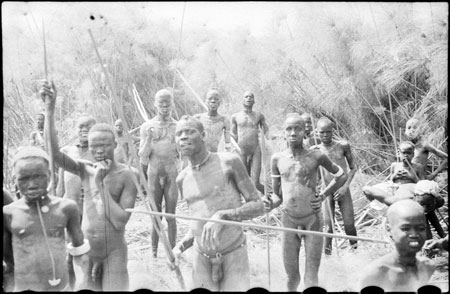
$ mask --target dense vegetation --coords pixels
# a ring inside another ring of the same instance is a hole
[[[331,3],[284,3],[278,5],[290,5],[289,13],[275,10],[263,33],[255,34],[245,25],[219,31],[203,26],[184,26],[181,10],[174,14],[180,17],[154,21],[149,15],[148,3],[129,3],[123,17],[102,12],[100,4],[92,5],[91,10],[76,9],[78,4],[47,3],[39,6],[25,3],[3,4],[2,14],[3,45],[4,127],[3,162],[4,184],[8,185],[8,166],[12,150],[27,142],[28,135],[35,125],[35,116],[43,107],[36,95],[36,82],[44,77],[44,67],[42,43],[42,22],[35,9],[57,11],[44,19],[47,48],[49,75],[58,88],[57,121],[61,145],[73,141],[74,120],[81,113],[91,113],[101,121],[112,122],[117,116],[110,89],[106,83],[87,30],[91,29],[122,103],[129,128],[135,128],[143,122],[133,103],[131,89],[134,84],[150,116],[154,116],[153,95],[157,90],[166,87],[175,89],[176,116],[203,111],[191,91],[174,71],[178,70],[202,98],[209,87],[217,87],[225,99],[219,112],[230,115],[241,109],[241,96],[248,88],[256,93],[256,108],[266,115],[273,135],[279,135],[284,114],[294,111],[311,112],[316,119],[326,115],[336,122],[339,137],[352,141],[361,171],[374,174],[383,171],[394,158],[394,142],[399,143],[406,120],[415,115],[424,120],[424,129],[435,146],[447,151],[448,7],[447,3],[336,3],[331,10]],[[186,3],[187,12],[193,4]]]

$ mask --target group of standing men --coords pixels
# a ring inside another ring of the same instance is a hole
[[[160,212],[164,201],[166,213],[174,214],[179,196],[185,199],[191,215],[204,218],[238,221],[251,219],[281,205],[283,226],[288,228],[321,231],[323,224],[321,207],[323,201],[332,208],[331,215],[324,214],[329,231],[336,201],[343,214],[345,230],[348,235],[356,235],[349,185],[356,171],[356,167],[349,143],[332,140],[332,121],[323,118],[317,123],[318,140],[311,133],[311,115],[294,113],[287,116],[283,127],[287,145],[286,150],[273,154],[271,161],[272,195],[259,182],[261,167],[261,148],[258,136],[268,136],[268,128],[263,114],[252,110],[255,100],[254,93],[245,92],[243,102],[244,110],[233,115],[230,120],[217,112],[221,102],[219,91],[212,89],[205,95],[208,112],[192,116],[185,115],[177,121],[172,118],[173,98],[169,90],[160,90],[155,95],[156,116],[142,125],[140,131],[139,159],[145,175],[149,194]],[[83,117],[78,121],[79,145],[59,149],[54,120],[56,87],[44,82],[39,93],[46,104],[45,125],[55,161],[60,167],[59,198],[47,193],[50,160],[42,149],[27,147],[18,152],[13,163],[15,180],[23,198],[4,207],[4,261],[14,259],[15,290],[59,291],[67,289],[128,290],[127,251],[125,228],[130,216],[126,209],[134,207],[137,194],[135,172],[117,156],[118,133],[109,125],[95,122],[93,117]],[[194,251],[192,273],[192,287],[212,290],[245,291],[249,289],[250,274],[245,236],[241,227],[224,225],[214,222],[191,221],[190,231],[176,244],[176,220],[167,217],[169,242],[174,252],[176,264],[183,251],[192,246]],[[305,288],[318,285],[318,273],[322,251],[323,237],[285,233],[282,240],[283,260],[288,278],[287,289],[295,292],[300,284],[299,254],[302,239],[306,250]],[[158,228],[154,223],[151,233],[153,257],[158,255]],[[240,149],[240,155],[230,152],[216,152],[223,134],[226,151],[231,151],[233,139]],[[326,239],[325,253],[331,254],[331,241]],[[65,262],[66,248],[69,255],[69,263]],[[48,254],[42,244],[47,244]],[[319,180],[322,188],[317,190]],[[71,268],[75,274],[68,275]]]

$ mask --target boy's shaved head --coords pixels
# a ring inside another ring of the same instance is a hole
[[[205,132],[204,131],[204,127],[201,121],[197,119],[192,116],[188,115],[183,115],[179,120],[177,124],[177,125],[181,125],[183,123],[187,123],[191,124],[201,133]]]
[[[424,217],[425,221],[425,216],[423,207],[417,202],[413,200],[409,199],[397,201],[390,205],[387,211],[387,219],[388,223],[392,225],[401,217],[416,216],[420,215]]]
[[[317,127],[321,127],[328,126],[334,127],[334,123],[328,118],[326,117],[322,117],[318,120],[317,125]]]
[[[45,151],[40,148],[32,146],[26,146],[18,149],[14,156],[13,155],[12,166],[14,167],[17,161],[21,159],[30,158],[40,158],[44,159],[48,164],[50,160],[48,155]]]
[[[99,123],[92,126],[93,127],[89,130],[89,134],[93,133],[94,132],[110,132],[113,137],[113,139],[115,139],[115,135],[114,132],[113,127],[108,124],[104,123]]]
[[[169,90],[165,89],[161,89],[163,90],[159,90],[155,95],[155,101],[159,99],[160,98],[164,98],[169,97],[167,98],[173,99],[172,93]]]
[[[301,115],[297,113],[288,113],[286,116],[285,123],[283,124],[292,123],[298,123],[302,125],[304,128],[305,123]]]

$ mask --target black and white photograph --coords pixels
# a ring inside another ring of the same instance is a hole
[[[444,293],[449,292],[448,243],[448,2],[279,2],[273,1],[207,2],[83,2],[3,1],[2,8],[3,145],[3,292],[41,291],[48,292],[91,290],[96,292],[149,290],[157,292],[223,291],[228,292],[301,292],[305,291],[354,292],[382,290],[386,292]]]

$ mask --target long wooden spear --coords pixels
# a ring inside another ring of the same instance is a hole
[[[55,172],[55,167],[53,153],[52,145],[50,142],[50,137],[48,132],[48,128],[45,128],[45,134],[44,135],[46,138],[45,142],[47,146],[46,145],[50,158],[50,164],[51,178],[50,189],[52,196],[56,196],[56,192],[55,194],[56,189]],[[44,66],[45,80],[48,81],[48,72],[46,44],[45,33],[44,25],[44,21],[42,18],[42,24],[43,44]]]
[[[160,216],[172,218],[179,218],[189,220],[201,221],[206,222],[214,222],[229,225],[244,227],[263,229],[267,229],[277,231],[287,232],[298,233],[305,235],[310,235],[324,237],[339,238],[353,240],[365,241],[379,243],[383,243],[387,244],[388,242],[384,240],[361,237],[354,236],[350,235],[340,235],[316,231],[305,230],[274,226],[270,226],[250,223],[240,222],[219,219],[212,219],[200,217],[196,217],[184,215],[159,212],[151,211],[147,211],[135,209],[126,209],[126,211],[133,213],[139,213],[146,214],[154,216]]]
[[[161,219],[155,216],[152,223],[156,230],[161,240],[166,253],[169,260],[174,265],[177,278],[180,285],[183,290],[185,290],[185,285],[183,277],[179,267],[175,263],[175,257],[172,250],[167,237],[160,228],[162,228]],[[90,29],[88,29],[96,54],[107,82],[111,90],[115,103],[115,105],[119,105],[119,100],[116,94],[115,88],[109,78],[107,71],[104,66],[102,60],[98,51],[96,43],[94,38]],[[124,123],[125,138],[130,147],[131,154],[134,158],[138,159],[137,152],[132,142],[129,134],[128,125]],[[146,208],[150,210],[157,211],[157,207],[155,202],[153,198],[148,195],[150,195],[147,188],[147,185],[143,185],[144,190],[146,194],[151,207],[151,210],[146,205]],[[122,107],[116,107],[118,114],[122,121],[126,122]],[[139,175],[141,179],[145,179],[144,173],[140,164],[138,166]],[[142,186],[138,184],[138,179],[136,179],[135,183],[140,194],[143,195]]]
[[[264,185],[264,194],[266,194],[270,202],[270,197],[268,193],[267,175],[266,168],[266,162],[265,157],[266,153],[265,136],[263,127],[260,127],[261,133],[261,163],[263,171]],[[268,273],[268,289],[270,292],[271,286],[271,280],[270,259],[270,245],[269,230],[268,228],[266,232],[267,244],[267,251]],[[266,222],[269,227],[269,221],[269,213],[267,210],[266,215]]]

